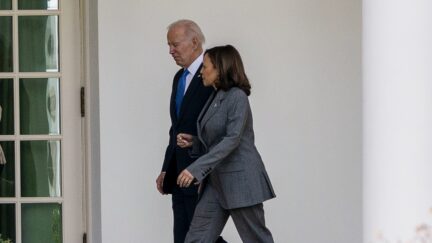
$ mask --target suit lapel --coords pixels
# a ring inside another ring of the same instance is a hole
[[[205,114],[203,114],[203,117],[200,123],[200,128],[202,129],[205,125],[208,120],[215,114],[217,113],[217,112],[220,108],[222,100],[225,98],[226,94],[226,92],[222,90],[221,90],[216,93],[216,96],[209,106]]]
[[[184,114],[184,111],[188,105],[191,101],[192,94],[194,93],[199,86],[202,81],[201,75],[199,71],[201,69],[201,65],[200,67],[195,74],[191,81],[188,88],[187,89],[180,108],[180,111],[178,119],[179,120],[181,119],[183,114]]]
[[[174,78],[174,80],[172,90],[173,90],[171,95],[170,106],[170,110],[171,118],[173,122],[173,124],[177,124],[178,120],[177,113],[176,115],[176,110],[175,106],[176,102],[175,102],[178,85],[179,80],[183,69],[180,69],[176,74]]]
[[[197,119],[197,127],[200,129],[197,129],[197,135],[199,139],[204,146],[206,151],[207,151],[207,146],[205,142],[202,138],[201,128],[202,128],[200,124],[201,124],[202,119],[205,114],[207,110],[207,107],[213,103],[213,99],[216,94],[216,92],[212,92],[208,99],[206,103],[203,107]]]

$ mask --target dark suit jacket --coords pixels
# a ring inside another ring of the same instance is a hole
[[[169,143],[166,150],[162,171],[166,172],[163,188],[165,193],[172,193],[172,190],[175,185],[178,174],[193,162],[196,159],[189,156],[188,149],[182,149],[176,145],[176,137],[178,133],[185,133],[194,135],[197,135],[197,129],[196,124],[198,116],[210,95],[213,89],[204,86],[202,80],[200,73],[200,67],[193,78],[186,92],[181,105],[179,117],[177,117],[175,106],[175,98],[179,79],[184,69],[179,70],[174,77],[171,96],[170,105],[171,127],[169,131]],[[188,188],[182,189],[185,194],[197,194],[197,186],[192,186]]]

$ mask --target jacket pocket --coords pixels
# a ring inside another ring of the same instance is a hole
[[[219,174],[219,178],[223,195],[226,201],[229,208],[237,207],[241,207],[243,205],[248,204],[251,199],[246,177],[245,172],[243,171],[234,171],[232,172],[225,172]]]
[[[220,173],[238,172],[244,171],[245,170],[244,165],[242,162],[239,162],[227,161],[220,164],[217,169]]]

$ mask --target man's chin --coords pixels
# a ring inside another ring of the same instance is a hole
[[[182,66],[182,63],[178,60],[174,58],[174,62],[175,61],[177,65]]]

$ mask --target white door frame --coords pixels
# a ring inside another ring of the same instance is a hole
[[[99,117],[99,98],[98,53],[98,1],[94,0],[90,1],[80,0],[80,21],[82,52],[82,86],[85,90],[84,95],[85,100],[84,104],[85,112],[85,116],[82,120],[84,161],[85,161],[84,171],[85,185],[84,183],[85,221],[86,237],[87,243],[102,243],[101,228],[101,201],[100,168],[100,148]]]
[[[16,188],[15,198],[0,198],[0,202],[15,203],[16,207],[16,242],[21,242],[21,203],[44,203],[49,202],[62,203],[62,222],[63,242],[68,243],[82,242],[82,235],[86,230],[86,220],[84,216],[87,212],[84,188],[86,188],[85,179],[85,162],[84,158],[85,146],[82,146],[82,138],[86,135],[82,132],[82,121],[79,111],[79,92],[82,69],[81,33],[81,29],[79,24],[80,18],[80,7],[78,1],[66,0],[59,0],[59,10],[32,10],[18,11],[14,10],[2,11],[2,16],[13,16],[13,44],[14,70],[10,73],[1,73],[0,78],[14,78],[14,106],[18,108],[19,100],[19,78],[60,78],[61,122],[61,135],[19,135],[19,111],[15,108],[15,135],[2,135],[2,139],[15,141],[15,151],[16,161],[19,161],[19,141],[24,140],[40,140],[56,139],[61,140],[61,150],[62,192],[61,197],[27,198],[20,196],[20,165],[15,162],[15,175]],[[60,72],[56,73],[35,72],[23,73],[18,73],[18,16],[24,16],[42,15],[59,15]],[[13,9],[17,9],[17,0],[12,0]]]

